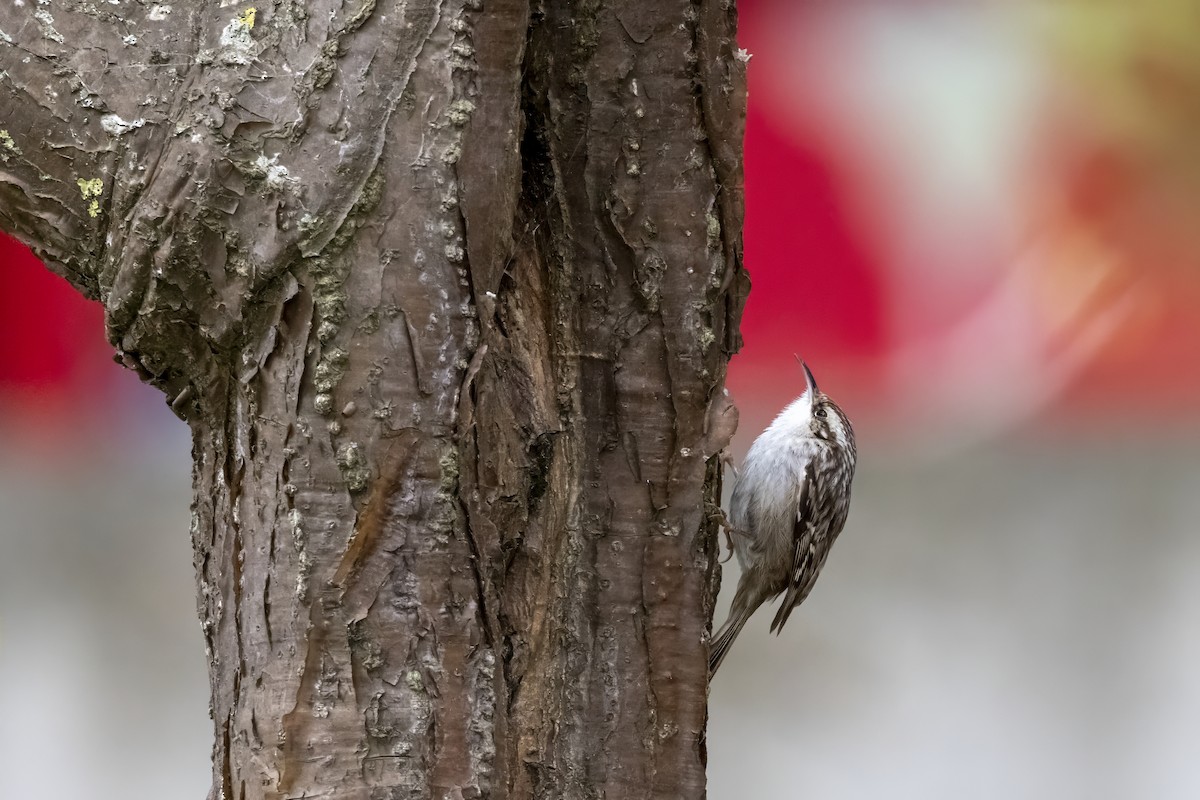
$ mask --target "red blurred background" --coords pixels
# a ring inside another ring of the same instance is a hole
[[[106,347],[103,334],[103,311],[101,305],[85,300],[62,279],[47,271],[25,246],[0,233],[0,334],[9,345],[0,363],[0,417],[21,418],[43,428],[52,430],[56,417],[90,408],[99,395],[102,403],[106,383],[114,378],[104,364],[110,359],[111,349]]]
[[[1135,397],[1161,423],[1194,421],[1200,401],[1200,305],[1200,238],[1191,220],[1200,204],[1195,155],[1178,128],[1199,127],[1184,109],[1200,101],[1200,69],[1144,29],[1170,26],[1171,1],[1136,14],[1062,3],[1052,24],[1125,28],[1115,45],[1102,39],[1068,42],[1045,20],[1033,25],[1028,4],[868,3],[833,4],[779,0],[741,0],[741,42],[752,56],[746,146],[746,260],[754,284],[744,319],[745,351],[732,361],[730,384],[738,394],[774,396],[765,406],[776,409],[795,391],[772,377],[793,351],[805,355],[831,392],[886,429],[905,428],[913,418],[923,436],[933,424],[943,438],[999,433],[1030,421],[1103,424]],[[1121,91],[1134,98],[1126,105],[1110,102]]]
[[[855,421],[861,452],[851,517],[813,594],[782,637],[768,637],[766,619],[752,620],[712,688],[708,744],[711,796],[1002,800],[1013,797],[1185,800],[1200,796],[1198,770],[1200,547],[1195,521],[1200,515],[1200,225],[1200,60],[1194,55],[1200,17],[1190,0],[1133,3],[913,0],[738,0],[751,85],[746,141],[746,263],[754,281],[729,382],[743,414],[735,456],[804,383],[791,355],[800,354]],[[204,792],[211,732],[189,544],[187,431],[156,394],[111,361],[99,305],[83,301],[17,244],[0,237],[0,543],[0,703],[12,724],[0,726],[0,797],[160,798]]]
[[[1200,163],[1186,134],[1200,123],[1179,108],[1200,100],[1200,69],[1177,53],[1154,46],[1133,13],[1108,22],[1132,29],[1117,43],[1075,42],[1052,26],[1030,24],[1024,6],[893,3],[830,4],[784,0],[741,0],[741,43],[751,56],[746,149],[746,263],[754,281],[743,324],[745,348],[731,363],[730,385],[736,397],[753,398],[747,422],[756,426],[797,392],[802,382],[777,380],[795,352],[810,361],[821,383],[881,437],[974,441],[1041,419],[1099,424],[1130,401],[1130,390],[1161,421],[1191,421],[1200,405],[1200,349],[1200,236],[1191,221],[1200,203]],[[61,415],[104,411],[127,376],[109,362],[98,306],[80,299],[13,240],[0,237],[0,335],[11,346],[0,364],[0,417],[52,431]],[[1104,15],[1063,4],[1057,22],[1063,28]]]

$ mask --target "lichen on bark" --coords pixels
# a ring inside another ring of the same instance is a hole
[[[747,284],[741,262],[741,132],[744,68],[734,55],[735,10],[724,0],[681,0],[651,7],[633,0],[381,0],[345,7],[325,2],[248,7],[133,5],[122,18],[88,4],[53,8],[53,30],[10,5],[0,15],[0,226],[32,244],[48,265],[105,306],[108,334],[121,361],[160,388],[194,433],[193,546],[213,701],[215,798],[354,797],[703,797],[707,641],[717,578],[711,509],[721,488],[717,454],[733,431],[723,381]]]

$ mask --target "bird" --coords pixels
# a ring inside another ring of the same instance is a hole
[[[808,365],[797,356],[805,377],[806,391],[786,407],[752,444],[737,475],[730,502],[729,535],[742,570],[728,618],[714,637],[709,652],[709,677],[714,675],[750,616],[765,602],[784,594],[769,630],[778,634],[794,609],[808,597],[848,516],[857,452],[853,428],[845,412],[819,388]]]

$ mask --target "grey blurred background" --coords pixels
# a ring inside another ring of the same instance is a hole
[[[1200,61],[1194,55],[1200,20],[1189,0],[1132,2],[739,0],[751,91],[746,143],[746,262],[754,282],[728,383],[743,413],[734,459],[804,383],[791,355],[800,353],[856,423],[861,459],[849,521],[813,593],[779,638],[768,636],[769,611],[750,622],[711,688],[710,797],[824,800],[1042,798],[1099,800],[1200,798],[1200,226]],[[13,241],[0,237],[0,618],[0,798],[130,800],[203,797],[208,785],[211,737],[189,541],[189,440],[160,397],[111,363],[98,308],[80,300]],[[718,625],[738,576],[728,563]]]
[[[1200,795],[1200,683],[1195,674],[1200,658],[1200,536],[1200,469],[1195,436],[1143,437],[1127,432],[1066,445],[1050,437],[1023,435],[921,460],[875,449],[867,430],[851,518],[813,595],[778,638],[768,635],[769,612],[751,621],[712,687],[709,738],[711,797],[898,798],[1192,798]],[[85,456],[41,452],[17,435],[0,448],[0,708],[0,797],[30,800],[199,798],[207,791],[211,723],[188,540],[189,464],[186,430],[148,390],[136,427],[98,432],[88,426],[62,431],[91,441]],[[726,564],[721,620],[737,570]],[[753,431],[746,430],[736,440],[743,450]]]
[[[128,395],[138,413],[114,414],[116,420],[63,414],[52,432],[56,445],[8,420],[0,421],[0,709],[0,797],[32,800],[204,798],[209,787],[212,734],[208,714],[206,663],[197,615],[189,536],[190,444],[185,424],[175,418],[155,391],[141,386],[129,375]]]
[[[1200,686],[1196,666],[1200,657],[1200,536],[1200,468],[1195,437],[1172,441],[1120,435],[1067,447],[1027,435],[915,464],[865,451],[850,518],[813,594],[779,638],[768,635],[769,612],[750,624],[713,683],[710,727],[710,791],[713,798],[788,797],[840,800],[878,798],[1161,798],[1200,797]]]

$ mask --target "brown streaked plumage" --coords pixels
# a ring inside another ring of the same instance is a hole
[[[805,393],[787,407],[752,444],[735,484],[730,507],[733,543],[742,571],[729,617],[713,639],[709,659],[710,678],[715,673],[747,620],[763,602],[785,594],[770,627],[776,634],[786,622],[792,610],[807,598],[847,517],[856,459],[854,432],[844,412],[818,388],[810,370],[802,361],[807,386]]]

